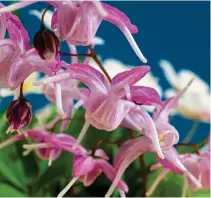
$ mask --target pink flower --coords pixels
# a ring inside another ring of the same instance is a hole
[[[96,32],[100,25],[103,20],[109,21],[115,25],[123,32],[134,51],[141,60],[145,63],[147,62],[146,58],[143,55],[135,41],[131,33],[137,33],[138,31],[137,27],[131,23],[128,17],[123,13],[117,9],[104,3],[101,4],[97,1],[76,1],[78,2],[70,1],[60,1],[56,2],[44,0],[41,1],[47,2],[53,5],[56,9],[52,18],[52,23],[51,25],[52,29],[56,30],[57,35],[61,37],[62,40],[66,40],[69,44],[76,45],[81,45],[86,46],[90,44],[95,36]],[[5,8],[0,9],[0,13],[16,10],[29,5],[34,2],[19,2],[9,6]],[[103,14],[95,7],[100,8],[100,10],[104,10]]]
[[[0,86],[7,87],[13,90],[17,88],[32,72],[37,71],[42,72],[48,75],[52,74],[51,70],[45,66],[45,62],[40,58],[35,49],[30,49],[29,44],[29,37],[27,32],[18,18],[10,13],[6,13],[1,15],[1,24],[2,24],[0,32],[5,32],[5,28],[7,28],[10,38],[8,39],[4,39],[0,40],[1,59],[0,60],[0,73],[2,74],[0,77]]]
[[[116,171],[108,162],[109,158],[106,154],[102,149],[99,149],[88,152],[87,151],[78,155],[74,155],[73,170],[72,169],[73,177],[73,178],[67,186],[59,193],[58,197],[61,197],[65,195],[65,194],[77,180],[79,180],[83,182],[85,187],[86,186],[90,186],[95,180],[102,172],[106,175],[106,177],[112,181],[115,177],[116,173]],[[128,187],[124,182],[120,180],[117,185],[117,187],[119,190],[121,195],[124,195],[125,192],[128,192]]]
[[[157,168],[162,167],[164,168],[160,175],[157,178],[147,193],[147,196],[150,196],[153,192],[157,186],[164,177],[170,171],[174,172],[175,174],[179,174],[184,175],[183,197],[185,197],[187,190],[188,185],[190,186],[192,190],[197,190],[202,188],[205,189],[209,189],[210,187],[210,152],[204,152],[199,155],[195,154],[189,154],[179,155],[176,150],[172,147],[166,151],[164,151],[165,157],[164,161],[159,159],[159,163],[156,164],[151,167],[151,170],[155,170]]]
[[[106,79],[103,74],[91,67],[85,64],[79,64],[68,65],[68,72],[64,72],[57,76],[48,78],[36,83],[37,85],[41,84],[45,84],[56,81],[60,80],[71,79],[75,79],[84,83],[90,90],[90,94],[85,102],[83,106],[86,110],[85,116],[86,120],[86,124],[78,139],[80,143],[80,141],[84,135],[87,129],[89,124],[101,130],[111,131],[115,129],[119,126],[130,111],[134,111],[137,109],[136,104],[132,101],[126,99],[128,96],[130,99],[130,88],[132,91],[132,96],[137,100],[135,94],[137,90],[137,87],[131,87],[149,72],[150,67],[146,66],[140,66],[116,75],[112,80],[111,85],[109,85]],[[142,104],[154,104],[150,96],[153,92],[153,88],[139,87],[140,95],[140,99],[142,96]],[[145,113],[139,111],[141,118],[145,116],[146,117]],[[148,122],[145,126],[149,123],[149,128],[153,122]],[[156,129],[153,128],[153,133],[156,134]],[[157,99],[158,94],[154,97]],[[160,103],[162,104],[162,100]]]
[[[50,133],[46,131],[37,129],[31,129],[26,132],[29,138],[34,139],[32,140],[36,143],[32,144],[22,146],[27,150],[22,154],[27,155],[32,151],[35,150],[36,154],[42,159],[50,161],[49,162],[49,166],[51,166],[52,162],[58,158],[59,157],[62,150],[73,153],[78,154],[85,151],[81,146],[74,146],[76,141],[74,138],[69,135],[63,134],[58,134]],[[25,138],[26,137],[22,134],[23,135],[16,135],[4,142],[0,144],[0,149],[1,149],[15,142]]]

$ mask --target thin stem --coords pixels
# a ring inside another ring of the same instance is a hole
[[[79,56],[91,57],[91,54],[73,54],[59,51],[59,54],[62,56],[74,56],[81,57]]]
[[[21,83],[20,90],[20,94],[19,99],[23,99],[24,98],[23,93],[23,83],[25,82]]]
[[[200,153],[200,151],[197,145],[196,144],[184,143],[179,143],[174,146],[189,146],[193,148],[194,148],[194,151],[197,152],[195,153],[199,155]]]
[[[142,171],[143,183],[143,194],[140,196],[145,197],[146,197],[147,187],[147,178],[146,171],[146,167],[144,159],[144,153],[141,154],[143,155],[140,155],[139,159]]]
[[[200,123],[198,122],[200,121],[194,121],[194,122],[191,129],[187,134],[188,135],[184,138],[183,142],[190,142],[198,128]]]
[[[44,18],[47,11],[53,7],[52,5],[49,5],[44,11],[41,18],[41,28],[44,29],[45,27],[44,22]]]
[[[92,49],[92,45],[88,45],[88,47],[90,51],[92,57],[98,65],[107,78],[110,83],[111,83],[111,79],[109,75],[101,63],[96,54],[93,48]]]

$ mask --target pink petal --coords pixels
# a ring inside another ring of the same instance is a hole
[[[150,67],[148,66],[138,66],[134,68],[129,70],[129,71],[122,72],[113,77],[111,84],[111,90],[115,95],[115,91],[120,96],[124,94],[124,90],[125,86],[129,85],[129,87],[131,86],[140,80],[150,71]]]
[[[45,65],[45,61],[41,59],[37,53],[34,49],[29,50],[24,57],[20,58],[15,62],[14,62],[12,66],[11,71],[9,78],[9,84],[11,89],[14,89],[18,87],[32,72],[36,71],[44,73],[50,76],[51,74],[52,76],[52,71]]]
[[[18,17],[9,13],[7,15],[7,21],[8,19],[7,25],[7,29],[9,33],[10,38],[11,38],[16,44],[17,42],[21,49],[27,50],[29,47],[29,43],[30,39],[27,30],[26,30],[21,22]]]
[[[103,171],[107,178],[108,178],[112,181],[113,181],[115,177],[117,172],[109,163],[104,160],[99,159],[95,161],[97,161],[96,167],[100,168]],[[125,182],[124,182],[121,180],[120,179],[117,185],[117,189],[118,188],[123,191],[126,192],[128,192],[128,187]]]
[[[72,169],[73,173],[74,178],[75,177],[80,176],[84,176],[90,172],[94,170],[95,165],[95,161],[92,157],[86,156],[78,156],[74,155],[73,170]]]
[[[132,100],[137,103],[141,105],[152,105],[157,107],[162,108],[163,104],[163,103],[157,91],[153,88],[141,86],[132,86],[131,89]]]
[[[12,71],[12,65],[15,61],[19,55],[20,53],[19,48],[9,39],[3,39],[5,40],[0,40],[0,51],[1,55],[0,60],[0,85],[3,87],[10,87],[9,82],[7,81],[9,81],[8,77],[9,77]]]
[[[131,139],[123,143],[120,147],[114,159],[114,168],[117,170],[123,161],[123,160],[127,158],[128,159],[132,156],[131,160],[132,158],[133,160],[133,156],[137,155],[135,158],[143,152],[153,152],[155,151],[153,147],[152,143],[150,139],[144,136],[139,137],[134,139]]]
[[[120,28],[121,30],[124,29],[124,26],[128,26],[127,27],[131,32],[132,33],[136,33],[138,32],[138,28],[135,25],[131,24],[131,23],[128,17],[122,12],[116,8],[104,3],[102,3],[102,4],[104,8],[108,13],[108,15],[104,17],[104,20],[106,20],[112,23]]]
[[[96,179],[102,172],[102,170],[101,169],[96,167],[93,171],[89,172],[84,178],[83,180],[84,186],[89,186],[93,184],[93,183]]]

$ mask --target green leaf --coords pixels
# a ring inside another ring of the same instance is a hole
[[[210,191],[211,190],[208,189],[204,190],[199,190],[191,193],[191,197],[210,197],[211,196]]]
[[[2,182],[0,184],[0,196],[3,197],[25,197],[25,194],[22,192],[18,190],[12,186],[6,183]]]

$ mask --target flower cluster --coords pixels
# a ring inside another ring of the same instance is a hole
[[[145,65],[138,66],[118,72],[111,76],[95,53],[93,40],[100,24],[105,20],[117,26],[125,36],[134,51],[143,63],[147,62],[131,34],[138,33],[138,28],[132,24],[127,16],[117,9],[107,4],[96,1],[47,1],[50,5],[41,16],[42,20],[41,28],[34,37],[34,47],[29,45],[29,35],[17,16],[10,12],[35,3],[33,0],[28,2],[22,1],[8,6],[0,5],[0,50],[1,54],[0,63],[0,82],[1,86],[15,91],[14,101],[9,106],[7,112],[7,118],[10,126],[8,132],[17,131],[19,134],[13,136],[6,141],[0,144],[0,149],[27,137],[33,140],[33,144],[22,145],[26,150],[25,155],[34,150],[40,158],[49,161],[49,166],[59,157],[62,151],[71,152],[73,157],[72,181],[59,193],[58,197],[62,197],[77,180],[82,181],[85,187],[91,185],[102,172],[111,180],[112,184],[105,196],[109,198],[117,187],[122,197],[128,192],[128,185],[120,178],[131,163],[145,152],[155,153],[158,163],[151,168],[153,170],[159,167],[163,167],[163,171],[146,194],[150,195],[163,177],[170,171],[185,176],[185,189],[189,183],[191,189],[209,188],[210,184],[209,176],[210,168],[209,162],[210,158],[209,151],[202,151],[196,154],[179,154],[174,147],[179,142],[179,134],[175,127],[170,124],[169,115],[175,109],[183,111],[178,101],[190,92],[193,79],[179,87],[176,81],[178,77],[173,78],[171,68],[166,68],[166,74],[171,80],[177,91],[174,91],[174,95],[164,102],[157,90],[148,86],[144,86],[140,83],[150,71],[152,67]],[[45,124],[41,129],[23,129],[32,121],[32,112],[30,103],[24,98],[23,89],[26,78],[35,72],[40,72],[46,75],[43,79],[34,82],[34,86],[41,86],[41,91],[52,103],[56,105],[58,116],[50,123]],[[110,132],[120,127],[126,128],[130,131],[136,131],[141,135],[131,138],[121,145],[111,165],[108,156],[97,144],[96,148],[89,150],[83,147],[81,141],[85,135],[90,125],[98,129]],[[64,133],[68,126],[73,114],[79,107],[83,107],[85,111],[85,123],[77,139]],[[52,7],[55,8],[50,25],[52,30],[45,28],[44,21],[45,12]],[[205,108],[205,112],[188,112],[190,116],[200,120],[209,122],[210,118]],[[60,41],[65,41],[69,45],[71,53],[60,52]],[[78,54],[75,46],[88,46],[88,54]],[[54,127],[58,122],[62,122],[59,134],[53,133]],[[60,58],[64,55],[72,57],[71,65]],[[146,110],[145,106],[153,108],[152,115]],[[85,59],[82,63],[76,58],[83,55]],[[4,38],[7,30],[10,38]],[[166,64],[164,60],[161,64],[164,69]],[[93,60],[99,69],[92,65]],[[80,83],[85,85],[79,88]]]

